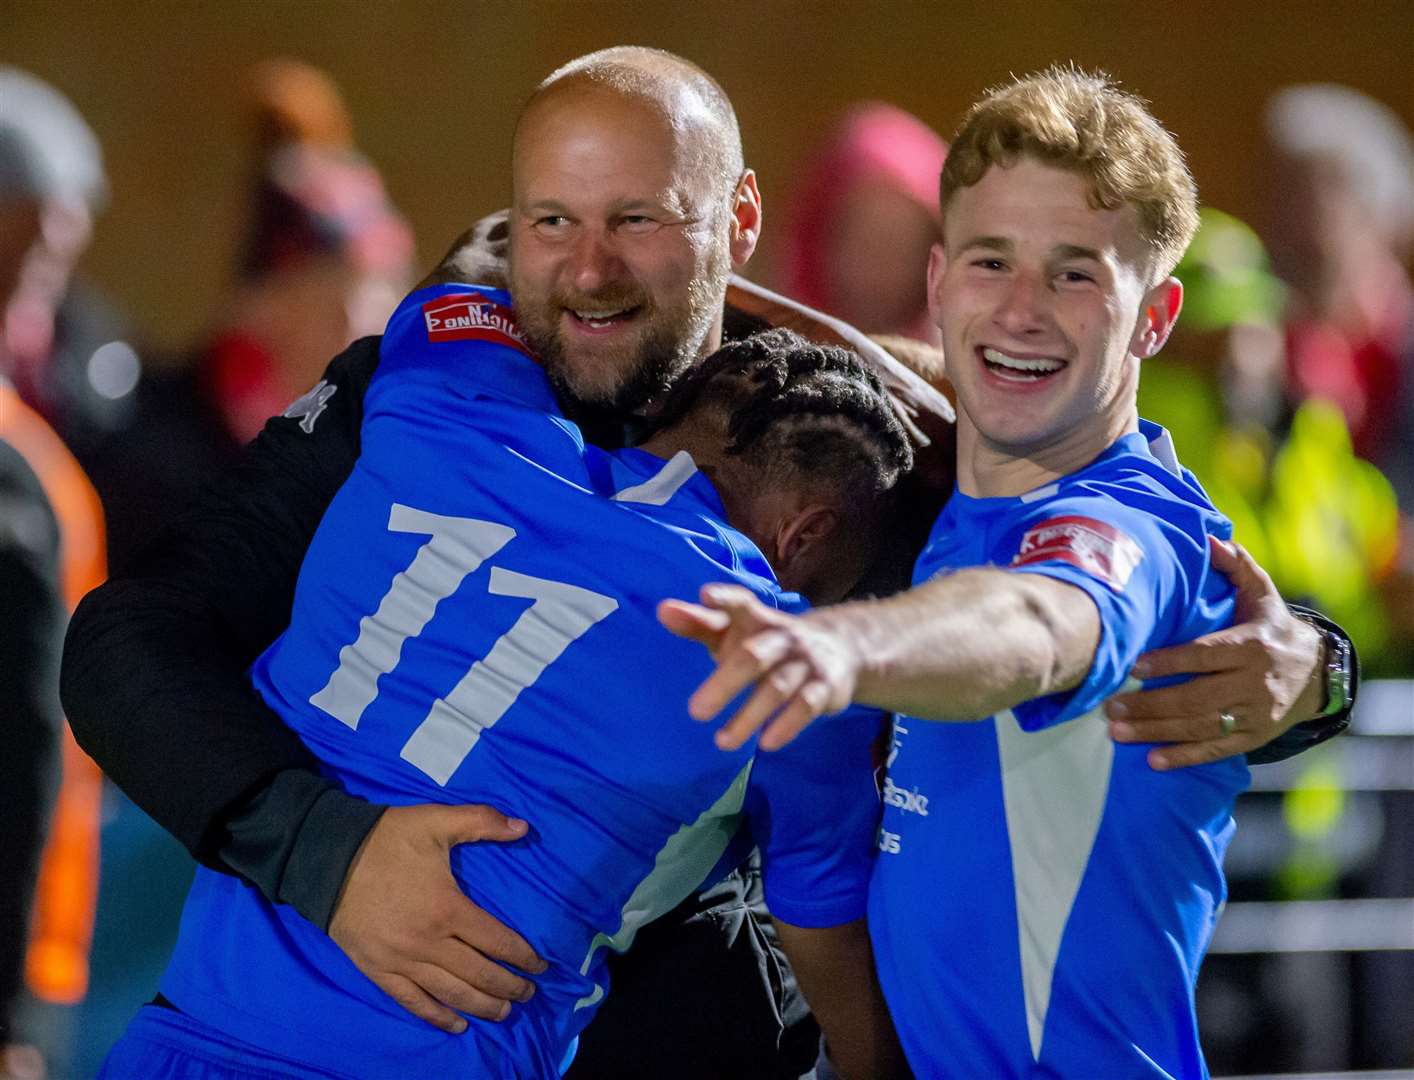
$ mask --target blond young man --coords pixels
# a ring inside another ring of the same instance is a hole
[[[1182,286],[1169,275],[1196,228],[1196,191],[1177,145],[1139,101],[1103,78],[1056,68],[988,94],[968,115],[943,172],[944,242],[932,252],[928,286],[959,400],[958,492],[940,517],[914,571],[915,588],[887,601],[839,606],[795,619],[768,612],[733,589],[704,591],[705,606],[665,604],[663,621],[713,647],[721,666],[692,699],[694,716],[711,717],[752,680],[761,686],[717,739],[729,747],[774,716],[761,744],[778,747],[815,716],[855,699],[897,711],[869,918],[881,982],[912,1068],[921,1076],[1206,1076],[1194,1019],[1193,983],[1226,891],[1220,861],[1232,831],[1231,806],[1249,778],[1237,759],[1164,774],[1148,768],[1144,747],[1109,743],[1100,706],[1130,683],[1130,668],[1141,653],[1230,623],[1233,590],[1215,568],[1231,528],[1174,458],[1165,432],[1136,417],[1139,362],[1162,348],[1181,306]]]

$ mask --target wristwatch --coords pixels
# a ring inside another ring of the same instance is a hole
[[[1325,702],[1317,718],[1325,718],[1348,710],[1353,703],[1354,680],[1353,661],[1353,650],[1349,641],[1343,634],[1335,634],[1317,625],[1325,639],[1325,662],[1324,666]]]
[[[1337,623],[1315,611],[1296,605],[1287,605],[1293,614],[1315,628],[1323,637],[1324,662],[1320,673],[1325,683],[1324,706],[1314,719],[1295,724],[1280,736],[1246,755],[1249,764],[1264,764],[1282,760],[1312,748],[1343,732],[1349,726],[1359,684],[1360,673],[1358,655],[1350,638]]]

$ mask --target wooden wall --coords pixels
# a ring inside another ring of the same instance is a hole
[[[518,102],[536,80],[567,58],[616,42],[657,45],[695,59],[721,80],[739,108],[749,160],[760,174],[768,210],[788,189],[792,164],[841,106],[865,96],[891,99],[948,133],[969,100],[992,82],[1060,59],[1107,69],[1147,97],[1187,150],[1206,202],[1248,214],[1257,205],[1256,129],[1263,99],[1273,89],[1291,81],[1343,81],[1383,99],[1414,127],[1414,1],[1329,3],[1190,0],[1159,4],[995,0],[973,3],[807,0],[512,0],[498,3],[206,0],[178,4],[170,0],[7,0],[0,15],[0,61],[25,67],[67,92],[93,124],[105,146],[114,196],[85,265],[89,273],[131,311],[153,342],[172,347],[196,334],[228,277],[248,164],[238,91],[247,64],[270,55],[293,54],[325,67],[339,80],[351,104],[360,145],[381,166],[390,189],[415,225],[423,261],[432,259],[467,219],[506,201],[509,135]]]

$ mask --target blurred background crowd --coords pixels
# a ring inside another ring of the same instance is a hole
[[[19,7],[0,57],[0,540],[0,597],[34,629],[0,635],[0,690],[7,740],[55,763],[33,775],[0,770],[6,836],[0,881],[34,883],[0,900],[0,1010],[13,1020],[3,1075],[38,1069],[41,1048],[51,1076],[89,1076],[134,1009],[155,990],[191,868],[181,850],[104,782],[60,728],[51,658],[66,607],[131,556],[265,421],[311,387],[327,360],[355,337],[378,332],[400,295],[464,225],[505,201],[509,128],[521,96],[565,58],[617,41],[661,45],[703,63],[733,95],[767,198],[766,256],[751,276],[875,334],[935,343],[926,308],[923,268],[939,232],[937,178],[960,107],[988,83],[1060,58],[1108,68],[1154,102],[1190,154],[1205,203],[1202,229],[1178,271],[1187,292],[1178,332],[1142,375],[1140,413],[1171,430],[1180,454],[1287,597],[1327,613],[1351,632],[1370,683],[1353,734],[1285,764],[1256,770],[1229,861],[1234,900],[1199,988],[1210,1065],[1223,1074],[1414,1065],[1414,575],[1414,88],[1414,12],[1407,5],[1328,27],[1345,34],[1311,50],[1316,25],[1264,42],[1259,15],[1208,42],[1188,26],[1166,45],[1159,25],[1095,28],[1062,13],[1012,8],[1013,28],[962,15],[952,52],[988,42],[962,75],[931,79],[953,56],[905,48],[910,20],[937,20],[912,6],[883,7],[859,26],[819,25],[809,4],[783,5],[762,15],[766,40],[820,59],[773,62],[758,38],[739,56],[715,40],[745,7],[640,26],[635,6],[605,4],[603,25],[572,33],[572,6],[545,2],[511,14],[409,7],[399,17],[316,4],[287,29],[238,12],[223,25],[178,9],[137,17],[137,31],[90,7]],[[1233,82],[1231,113],[1210,119],[1222,155],[1205,146],[1184,79],[1222,79],[1221,57],[1249,64]],[[1374,88],[1355,56],[1363,34],[1406,73]],[[376,141],[362,141],[364,108],[376,115]],[[174,130],[175,120],[204,113],[206,128]],[[1297,71],[1281,50],[1323,59]]]

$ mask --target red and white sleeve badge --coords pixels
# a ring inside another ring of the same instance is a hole
[[[1113,526],[1098,520],[1081,516],[1063,516],[1044,521],[1026,532],[1011,566],[1021,566],[1050,561],[1062,561],[1070,564],[1103,582],[1116,592],[1121,591],[1143,557],[1143,551],[1133,539]]]
[[[442,295],[423,304],[421,308],[425,323],[428,341],[432,343],[475,340],[488,342],[516,349],[527,356],[531,354],[520,334],[511,309],[480,293]]]

